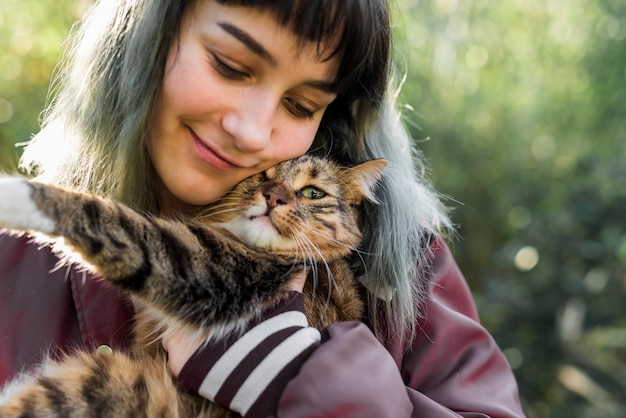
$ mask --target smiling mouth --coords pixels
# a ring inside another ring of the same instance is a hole
[[[222,170],[226,170],[238,168],[242,168],[241,167],[225,159],[218,154],[211,148],[204,143],[195,133],[191,128],[190,131],[193,141],[197,155],[204,161],[208,164],[218,169]]]

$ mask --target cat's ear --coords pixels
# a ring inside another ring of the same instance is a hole
[[[348,169],[346,173],[347,179],[346,179],[352,191],[355,204],[360,204],[364,198],[374,203],[378,203],[374,193],[374,187],[382,175],[384,170],[388,163],[386,159],[374,159],[356,165]]]

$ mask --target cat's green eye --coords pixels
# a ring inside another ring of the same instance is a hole
[[[324,191],[312,186],[308,186],[308,187],[303,188],[300,193],[306,198],[316,200],[316,199],[320,199],[326,196],[326,194]]]

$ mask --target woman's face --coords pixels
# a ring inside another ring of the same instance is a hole
[[[311,144],[325,110],[336,96],[330,87],[335,76],[336,60],[323,61],[314,43],[298,47],[298,38],[287,29],[277,25],[271,14],[248,8],[224,6],[211,0],[197,2],[183,17],[179,39],[174,41],[168,58],[162,91],[158,99],[151,138],[147,142],[147,149],[159,179],[162,212],[186,210],[208,203],[222,196],[238,182],[277,163],[304,154]]]

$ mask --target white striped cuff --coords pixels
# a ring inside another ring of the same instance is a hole
[[[251,368],[250,372],[238,388],[230,404],[230,409],[244,415],[278,374],[295,358],[321,339],[319,331],[314,328],[310,328],[304,313],[297,311],[287,311],[261,322],[243,335],[218,359],[206,376],[198,390],[198,394],[213,401],[227,380],[244,359],[272,335],[288,328],[294,328],[294,332],[272,348],[267,355]]]

